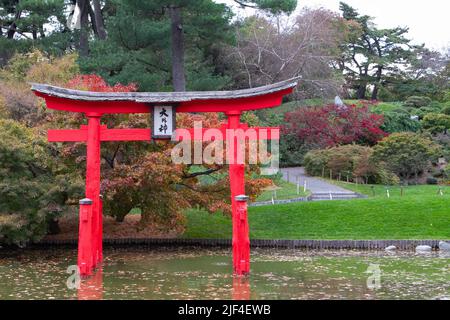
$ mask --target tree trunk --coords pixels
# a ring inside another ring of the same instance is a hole
[[[106,39],[107,35],[105,29],[101,8],[99,0],[93,0],[94,11],[95,21],[97,32],[99,39],[104,40]]]
[[[88,12],[89,14],[88,6],[90,6],[89,1],[87,0],[77,0],[77,5],[79,6],[80,10],[80,23],[81,27],[80,32],[79,47],[78,47],[80,54],[80,56],[88,56],[89,52],[89,47],[88,38],[89,34],[88,19]]]
[[[41,38],[45,38],[45,34],[44,30],[43,25],[40,25],[39,29],[39,33],[41,37]]]
[[[366,83],[362,84],[359,84],[356,95],[357,100],[358,99],[366,99]]]
[[[33,40],[36,40],[37,38],[37,28],[34,24],[32,27],[32,34]]]
[[[87,6],[88,10],[88,14],[90,18],[91,22],[92,29],[94,33],[94,35],[98,37],[98,31],[96,22],[96,18],[93,10],[91,6],[89,5]]]
[[[172,79],[173,83],[174,91],[185,91],[185,81],[184,58],[184,43],[182,23],[181,15],[181,11],[180,7],[170,6],[171,29],[172,57]]]
[[[371,100],[377,100],[378,93],[379,89],[379,85],[377,82],[374,86],[374,88],[372,94]]]
[[[19,10],[20,11],[16,12],[14,21],[11,24],[8,29],[7,34],[7,38],[12,40],[16,32],[17,26],[16,21],[18,21],[20,19],[21,15],[21,11]]]

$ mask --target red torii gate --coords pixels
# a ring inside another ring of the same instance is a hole
[[[245,111],[276,107],[282,103],[283,96],[292,92],[297,83],[296,78],[257,88],[231,91],[179,92],[146,93],[142,92],[113,93],[95,92],[74,90],[41,84],[32,84],[32,89],[36,95],[45,99],[48,108],[63,111],[84,113],[88,120],[88,125],[82,125],[80,129],[48,130],[48,142],[87,142],[86,198],[80,201],[78,256],[78,265],[82,276],[91,275],[93,270],[102,260],[102,202],[100,192],[100,141],[149,141],[153,138],[151,129],[108,129],[105,125],[101,125],[100,120],[103,114],[126,113],[151,113],[155,106],[174,106],[177,112],[223,112],[228,118],[227,124],[221,127],[221,131],[243,129],[248,129],[245,124],[240,123],[240,115]],[[232,240],[234,273],[241,276],[250,272],[250,246],[245,189],[244,164],[237,163],[237,147],[235,147],[232,162],[229,166],[230,185],[231,191],[233,233]],[[258,133],[256,139],[279,139],[278,135],[259,136],[262,128],[252,128]],[[237,146],[238,140],[235,136],[233,143]],[[162,138],[154,135],[154,139]]]

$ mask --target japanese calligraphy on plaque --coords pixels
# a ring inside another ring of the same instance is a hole
[[[153,137],[157,139],[171,139],[172,135],[176,129],[175,120],[175,107],[171,106],[154,106],[153,111]]]

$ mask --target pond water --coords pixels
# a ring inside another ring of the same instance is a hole
[[[76,263],[76,251],[67,249],[10,251],[0,250],[0,299],[445,299],[450,297],[450,258],[436,253],[423,255],[407,252],[392,253],[362,251],[310,251],[279,249],[274,250],[264,249],[252,250],[251,265],[251,276],[247,278],[232,278],[231,250],[217,249],[183,248],[134,249],[108,249],[104,251],[105,260],[102,268],[92,277],[83,281],[79,289],[69,289],[66,282],[73,283],[73,274],[67,272],[67,268]]]

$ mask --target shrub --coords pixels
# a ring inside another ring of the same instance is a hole
[[[410,115],[410,113],[408,109],[402,107],[400,108],[396,108],[390,111],[393,113],[396,113]]]
[[[65,203],[80,190],[67,176],[61,176],[59,169],[53,162],[45,141],[42,137],[38,136],[30,129],[19,123],[12,120],[0,120],[0,242],[20,245],[30,241],[38,240],[46,234],[49,223],[55,219],[63,212]]]
[[[432,136],[433,141],[440,145],[442,149],[442,154],[441,154],[449,163],[450,161],[450,133],[440,133]]]
[[[373,145],[387,134],[379,128],[383,123],[383,116],[371,113],[367,105],[360,107],[353,105],[345,107],[340,107],[333,104],[322,107],[314,107],[300,108],[285,115],[285,123],[281,128],[283,134],[292,134],[297,136],[299,140],[306,144],[309,149],[332,147],[337,145],[355,143]]]
[[[327,164],[329,159],[329,149],[318,149],[316,150],[312,150],[307,153],[304,158],[304,165],[306,173],[313,176],[320,176],[324,173],[327,168]]]
[[[388,184],[394,183],[398,180],[393,173],[388,172],[385,168],[376,164],[372,159],[372,148],[356,145],[346,145],[327,149],[312,150],[305,155],[304,162],[306,172],[311,175],[318,176],[324,175],[328,178],[331,172],[332,178],[350,179],[354,181],[357,179],[366,182],[378,182]]]
[[[410,96],[412,97],[408,97],[406,101],[404,102],[404,106],[411,108],[417,108],[424,107],[430,105],[432,101],[429,97],[421,96]]]
[[[450,115],[433,113],[429,113],[424,116],[422,122],[423,128],[433,134],[443,133],[447,132],[448,129],[450,129]]]
[[[395,174],[403,180],[409,179],[413,177],[417,179],[418,175],[426,170],[430,166],[431,162],[436,160],[441,153],[441,147],[428,138],[415,133],[406,132],[402,133],[395,133],[385,138],[374,147],[373,160],[379,163],[384,163],[386,168]]]
[[[450,163],[448,164],[447,164],[443,171],[444,176],[448,179],[450,179]]]
[[[441,111],[442,114],[450,115],[450,103],[449,105],[445,105]]]
[[[299,166],[303,165],[304,159],[305,154],[309,151],[307,146],[294,134],[282,134],[280,137],[280,144],[279,148],[280,154],[280,165],[283,167]]]
[[[375,183],[379,184],[388,185],[397,185],[401,182],[398,176],[392,172],[388,170],[381,164],[377,164],[377,168],[375,180]]]
[[[19,85],[9,84],[0,80],[0,95],[3,112],[5,118],[7,117],[17,121],[25,122],[29,125],[33,125],[42,118],[39,113],[38,100],[34,94],[26,87]]]
[[[78,67],[76,63],[77,56],[73,54],[66,55],[58,58],[48,57],[41,52],[36,50],[26,54],[17,54],[10,60],[8,65],[0,71],[0,114],[5,114],[6,117],[25,123],[29,126],[36,126],[48,113],[41,101],[31,92],[29,82],[38,82],[64,86],[69,79],[73,78],[78,71]]]
[[[247,111],[249,112],[244,112],[241,117],[241,122],[246,123],[248,126],[253,127],[262,126],[262,122],[261,121],[255,112]]]
[[[384,122],[381,129],[388,133],[403,132],[407,131],[412,132],[418,132],[421,128],[421,124],[418,120],[411,119],[411,115],[403,110],[396,112],[398,111],[387,112],[383,114],[384,118]]]
[[[425,107],[422,107],[417,109],[413,109],[411,112],[411,115],[415,115],[419,117],[420,120],[422,120],[425,115],[429,113],[441,113],[441,108],[429,106]]]

